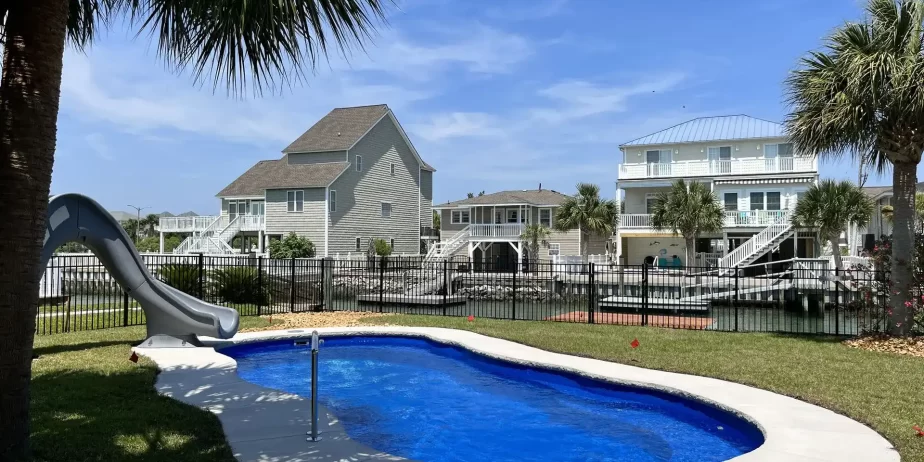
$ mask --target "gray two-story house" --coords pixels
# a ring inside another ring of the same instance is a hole
[[[165,218],[160,221],[160,232],[188,232],[192,234],[174,253],[229,253],[239,251],[264,250],[270,239],[278,239],[292,232],[312,240],[319,256],[333,256],[366,251],[372,239],[381,238],[391,243],[394,253],[415,254],[420,252],[422,239],[431,237],[433,168],[422,159],[388,105],[335,108],[285,148],[280,159],[260,161],[219,192],[221,215],[211,217]],[[241,237],[233,248],[235,237]]]

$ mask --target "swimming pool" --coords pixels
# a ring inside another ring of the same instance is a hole
[[[467,350],[417,338],[363,336],[326,338],[320,355],[319,398],[340,420],[349,436],[358,442],[390,454],[423,461],[456,461],[479,460],[504,461],[543,460],[567,461],[608,460],[653,461],[723,461],[755,449],[764,441],[757,427],[732,414],[702,403],[662,392],[595,381],[575,375],[527,367],[478,355]],[[310,395],[310,356],[307,348],[287,340],[233,346],[220,351],[238,360],[238,374],[248,382],[306,396]]]

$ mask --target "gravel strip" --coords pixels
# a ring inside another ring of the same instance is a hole
[[[246,332],[301,328],[334,327],[346,327],[372,325],[372,323],[364,322],[363,318],[387,316],[392,314],[384,313],[339,311],[337,312],[318,312],[286,313],[263,316],[264,319],[271,320],[271,324],[265,327],[245,329],[240,332]]]

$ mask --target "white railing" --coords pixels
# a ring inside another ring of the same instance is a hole
[[[619,179],[643,179],[653,177],[684,177],[773,173],[798,172],[812,172],[817,171],[817,164],[815,159],[811,157],[758,158],[725,160],[707,160],[685,161],[666,163],[643,163],[621,164],[619,170]]]
[[[469,226],[470,230],[470,236],[473,238],[506,238],[519,239],[525,229],[525,223],[515,223],[511,224],[473,224]]]
[[[186,232],[201,231],[207,229],[219,216],[192,216],[190,217],[163,217],[159,218],[159,222],[156,230],[160,232]]]
[[[438,242],[431,246],[426,256],[426,260],[430,260],[436,258],[441,258],[449,256],[459,248],[463,244],[467,242],[470,235],[470,225],[465,227],[447,240]]]
[[[789,218],[789,211],[785,211],[777,220],[777,221],[746,241],[740,246],[735,249],[719,260],[718,266],[724,268],[731,268],[737,266],[764,249],[769,244],[791,229],[791,224]]]
[[[265,215],[241,215],[237,217],[240,221],[240,229],[246,231],[259,231],[264,229],[265,223]]]
[[[193,236],[189,236],[181,242],[181,244],[176,247],[173,251],[174,254],[186,254],[190,253],[190,250],[195,242],[195,238]]]
[[[651,228],[651,214],[620,214],[618,224],[619,228]]]
[[[750,226],[768,226],[778,222],[782,216],[788,216],[789,211],[785,210],[755,210],[751,211],[725,211],[725,226],[729,227]]]

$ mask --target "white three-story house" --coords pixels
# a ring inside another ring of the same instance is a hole
[[[702,182],[708,185],[725,210],[724,229],[718,233],[700,236],[696,242],[697,262],[678,262],[684,265],[717,265],[721,267],[743,266],[798,257],[802,258],[814,256],[815,251],[810,233],[798,234],[790,224],[790,213],[805,190],[818,179],[817,158],[795,152],[780,124],[743,115],[697,118],[620,145],[623,158],[618,171],[617,197],[621,200],[621,213],[616,234],[616,252],[625,264],[676,262],[685,258],[686,244],[682,238],[671,233],[654,229],[651,225],[652,208],[657,194],[668,189],[672,182],[678,179]]]

